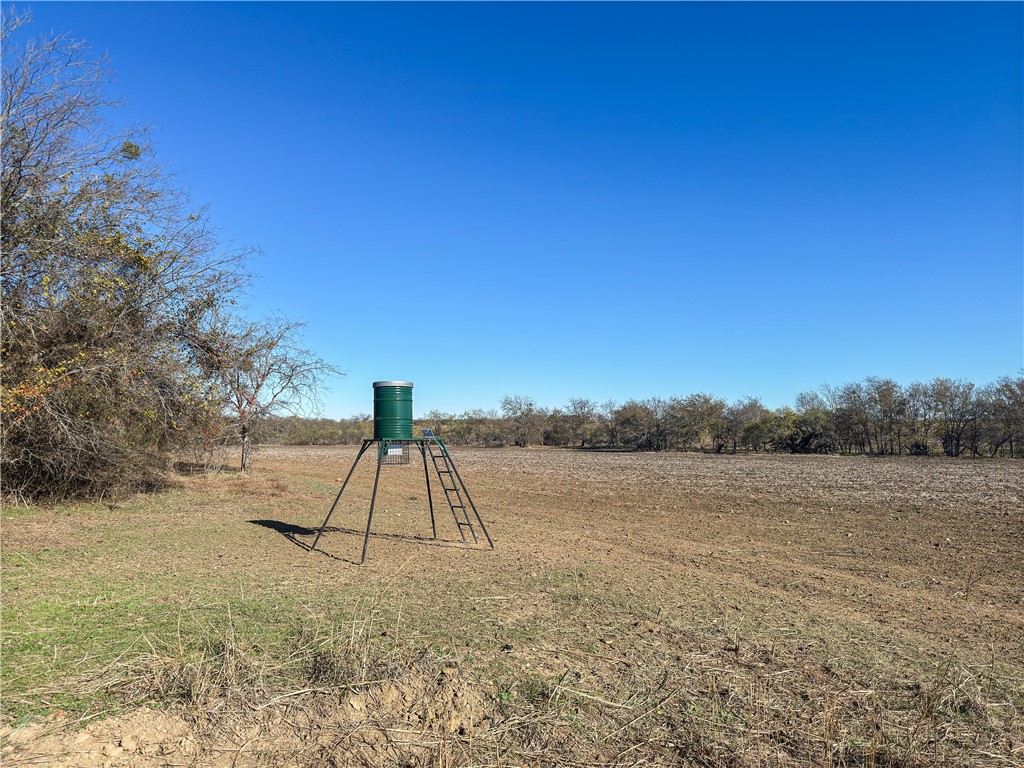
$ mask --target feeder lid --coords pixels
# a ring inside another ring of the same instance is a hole
[[[396,386],[409,387],[413,387],[413,383],[406,381],[378,381],[373,383],[373,388],[382,387],[392,387]]]

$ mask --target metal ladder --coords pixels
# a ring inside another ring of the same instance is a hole
[[[445,494],[447,502],[451,509],[462,540],[466,541],[465,530],[467,527],[474,543],[478,543],[478,539],[459,488],[461,481],[451,462],[446,448],[439,438],[427,443],[427,448]],[[439,450],[435,452],[435,445]]]

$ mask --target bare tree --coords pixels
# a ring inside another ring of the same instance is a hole
[[[252,439],[257,428],[268,418],[288,414],[297,415],[317,410],[320,405],[319,395],[329,377],[344,375],[340,370],[301,345],[300,332],[305,323],[278,317],[249,323],[230,318],[216,322],[209,330],[192,338],[192,343],[205,370],[218,383],[229,434],[236,436],[241,445],[240,470],[250,470]]]

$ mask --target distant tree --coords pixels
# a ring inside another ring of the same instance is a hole
[[[869,396],[862,383],[857,382],[843,385],[839,394],[841,417],[845,441],[849,445],[851,450],[858,450],[862,453],[869,453],[873,450],[871,407],[869,401]]]
[[[728,425],[725,417],[726,405],[725,401],[706,393],[697,393],[684,398],[674,397],[667,404],[667,422],[668,444],[673,447],[697,447],[702,449],[710,447],[719,453],[728,442]]]
[[[922,382],[914,382],[906,388],[907,419],[911,432],[909,440],[908,451],[911,455],[923,456],[929,454],[931,450],[931,443],[934,425],[937,415],[937,408],[930,385]]]
[[[434,433],[443,438],[447,445],[467,445],[475,443],[475,422],[469,414],[457,415],[453,413],[444,413],[434,412],[436,416],[428,421],[427,426],[434,425],[442,430]]]
[[[432,430],[434,434],[447,440],[452,438],[453,424],[455,420],[455,415],[450,413],[446,413],[435,409],[427,413],[422,420],[422,427]],[[452,444],[456,444],[454,440]]]
[[[870,422],[876,453],[896,455],[902,454],[904,439],[908,430],[907,418],[909,406],[908,399],[901,387],[894,380],[875,377],[867,377],[864,382],[863,387],[868,418]]]
[[[460,415],[459,422],[465,424],[467,428],[465,443],[489,447],[498,447],[506,445],[505,428],[496,410],[473,409]]]
[[[814,413],[823,415],[827,429],[824,437],[833,450],[844,452],[854,452],[860,445],[860,450],[864,450],[863,446],[866,439],[865,397],[859,385],[848,386],[836,386],[829,384],[823,384],[815,391],[802,393],[796,397],[796,410],[800,413]]]
[[[755,451],[768,450],[772,443],[772,432],[775,425],[775,415],[769,411],[744,426],[741,441],[744,446]]]
[[[581,448],[585,446],[588,442],[593,445],[598,427],[597,423],[598,405],[594,401],[584,398],[571,398],[565,410],[568,416],[571,437],[573,441],[578,441]]]
[[[660,451],[668,448],[668,413],[669,401],[656,397],[641,400],[630,400],[623,405],[615,408],[611,415],[612,429],[616,439],[616,444],[628,449],[642,451]]]
[[[374,426],[371,414],[364,413],[355,415],[339,421],[339,442],[343,444],[360,444],[362,440],[372,438]]]
[[[1012,458],[1024,431],[1024,377],[1013,378],[1003,377],[996,382],[978,390],[975,397],[977,406],[976,418],[967,424],[963,439],[964,446],[976,456],[986,453],[993,458],[1008,446]]]
[[[657,415],[648,402],[631,400],[614,410],[612,417],[617,444],[629,449],[639,451],[660,450],[658,419]]]
[[[595,422],[595,428],[594,444],[609,446],[619,446],[620,444],[616,430],[614,419],[615,412],[618,408],[618,404],[615,400],[609,399],[598,406]]]
[[[755,432],[756,437],[765,449],[778,450],[792,450],[792,446],[795,445],[795,422],[798,415],[790,408],[784,407],[772,411],[756,423]]]
[[[795,410],[798,412],[804,412],[816,410],[828,411],[828,406],[824,398],[820,392],[814,391],[806,391],[798,394],[795,400]]]
[[[745,440],[745,435],[748,427],[764,417],[769,412],[757,397],[745,397],[728,406],[724,414],[726,429],[726,438],[731,445],[734,454],[739,444],[743,444],[747,447],[751,447]]]
[[[798,413],[788,408],[776,410],[767,421],[767,431],[773,448],[794,453],[832,453],[836,449],[831,437],[827,412],[817,408]]]
[[[1004,445],[1008,445],[1010,457],[1019,456],[1024,445],[1024,372],[1016,377],[1002,377],[985,389],[985,395],[992,424],[991,455],[996,455]]]
[[[501,408],[505,419],[509,437],[509,442],[518,447],[524,447],[542,442],[546,412],[538,407],[531,398],[520,395],[508,395],[501,400]]]
[[[573,443],[573,437],[572,426],[568,414],[557,407],[547,413],[543,433],[543,444],[550,446],[567,446]]]
[[[962,380],[954,380],[938,377],[931,382],[930,389],[935,408],[940,438],[945,455],[954,457],[959,456],[964,448],[964,437],[969,427],[979,416],[979,404],[975,394],[975,384]]]
[[[822,431],[817,441],[828,446],[828,451],[851,451],[854,443],[863,443],[866,439],[865,415],[866,401],[859,384],[852,388],[841,388],[825,384],[816,390],[800,393],[795,400],[796,412],[807,416]]]

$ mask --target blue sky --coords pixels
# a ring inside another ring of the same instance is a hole
[[[943,375],[985,383],[1024,367],[1024,92],[1024,6],[1018,3],[634,4],[87,3],[31,3],[34,33],[70,31],[110,57],[116,77],[110,92],[127,102],[114,121],[152,123],[158,152],[198,202],[206,203],[225,244],[259,246],[250,311],[275,311],[307,321],[306,343],[348,372],[325,396],[324,416],[342,417],[371,410],[374,379],[413,380],[416,413],[496,408],[505,394],[526,394],[548,408],[582,396],[602,402],[707,391],[730,400],[753,394],[772,407],[790,404],[798,392],[876,375],[907,383]]]

